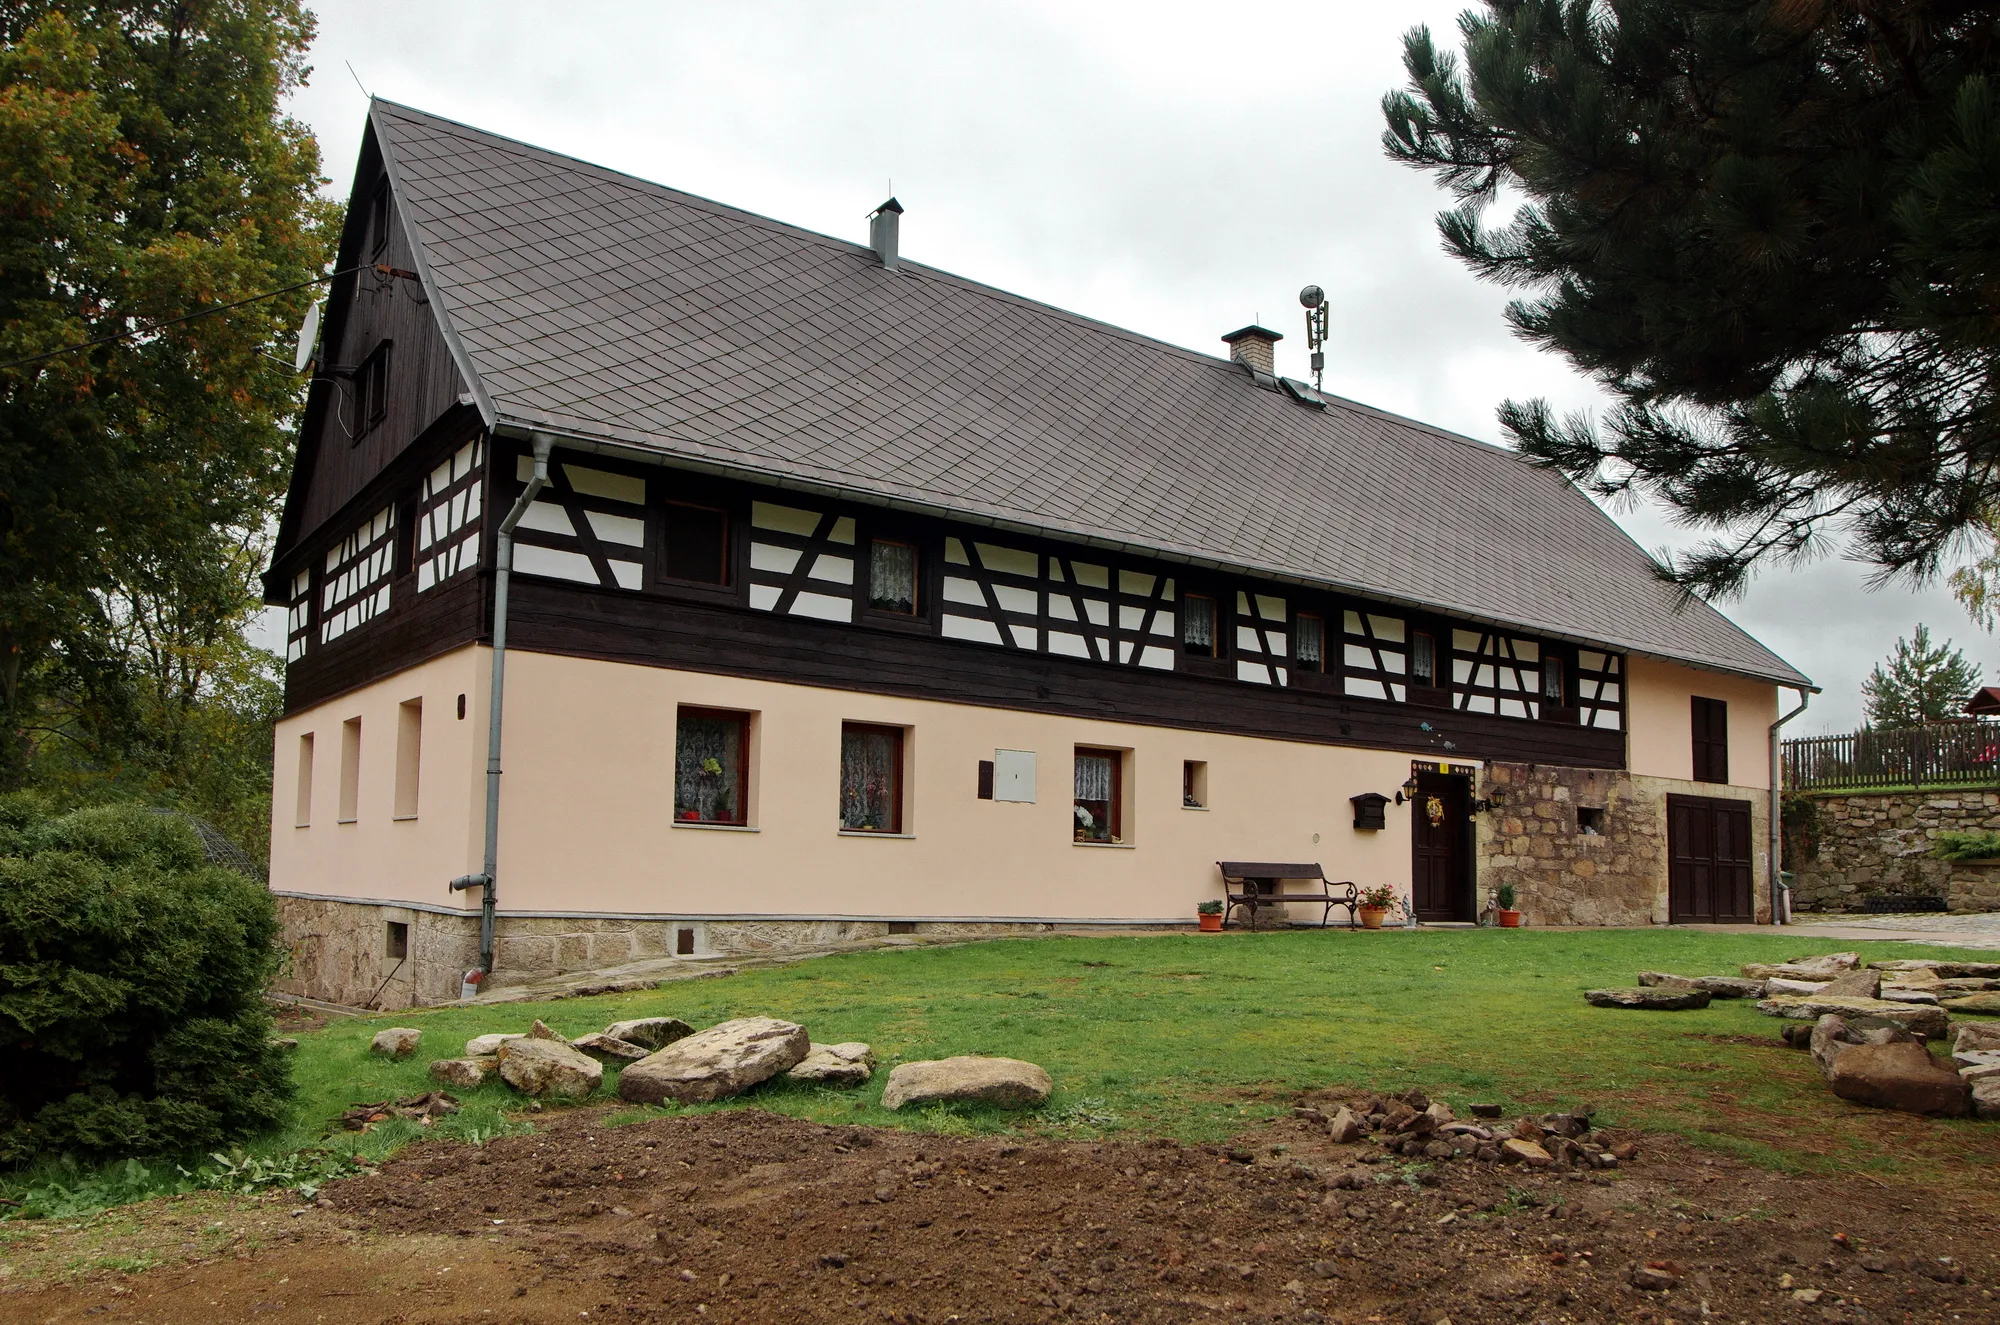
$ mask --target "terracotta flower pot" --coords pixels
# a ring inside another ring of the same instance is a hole
[[[1519,910],[1502,910],[1496,910],[1497,927],[1510,928],[1520,927],[1522,914]]]
[[[1363,929],[1376,930],[1381,928],[1387,913],[1387,908],[1372,907],[1362,906],[1358,913]]]
[[[1221,932],[1223,916],[1219,913],[1198,913],[1199,932]]]

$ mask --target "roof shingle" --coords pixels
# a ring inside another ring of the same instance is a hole
[[[512,422],[1027,528],[1317,584],[1796,686],[1808,680],[1704,602],[1684,602],[1625,533],[1573,485],[1511,452],[1329,395],[1324,410],[1301,405],[1240,367],[906,261],[887,273],[869,250],[380,100],[371,119],[428,271],[433,299],[496,423]]]

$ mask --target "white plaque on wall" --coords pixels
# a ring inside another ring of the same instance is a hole
[[[993,800],[1036,803],[1036,752],[996,749],[994,759]]]

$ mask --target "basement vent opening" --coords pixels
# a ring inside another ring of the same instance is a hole
[[[385,945],[384,954],[386,959],[400,961],[408,958],[408,936],[409,926],[407,922],[387,921],[385,925]]]
[[[905,922],[888,922],[887,929],[889,935],[912,935],[916,933],[916,922],[903,921]]]
[[[1601,807],[1589,807],[1579,806],[1577,810],[1577,819],[1578,831],[1581,835],[1592,836],[1601,836],[1605,829],[1605,820],[1606,810]]]
[[[695,930],[691,928],[681,928],[676,931],[676,955],[683,956],[693,955],[695,951]]]

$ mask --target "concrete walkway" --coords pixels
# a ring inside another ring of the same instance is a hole
[[[2000,913],[1951,914],[1917,913],[1896,915],[1845,915],[1820,917],[1809,914],[1796,914],[1791,925],[1777,928],[1764,925],[1704,926],[1700,928],[1738,933],[1787,934],[1797,937],[1843,941],[1898,941],[1963,948],[2000,950]]]

